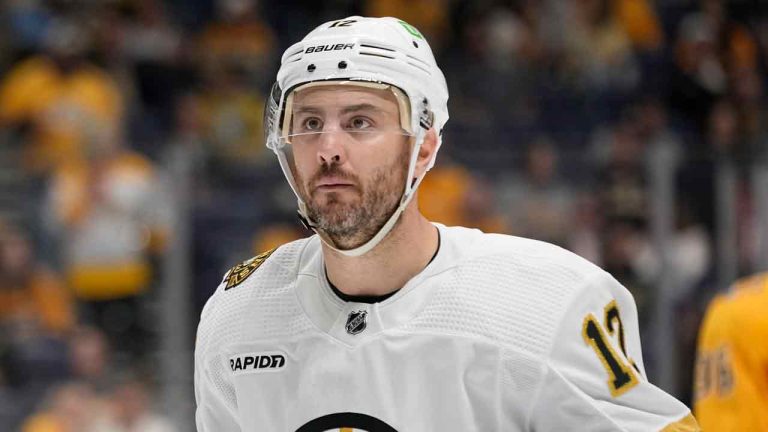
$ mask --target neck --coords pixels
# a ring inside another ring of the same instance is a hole
[[[388,235],[371,251],[359,257],[349,257],[334,251],[323,243],[323,251],[328,278],[333,285],[344,294],[355,296],[383,296],[400,289],[412,278],[426,267],[438,247],[438,231],[420,212],[413,201],[401,215],[400,220]]]

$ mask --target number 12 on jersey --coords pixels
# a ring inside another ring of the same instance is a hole
[[[586,343],[591,346],[600,361],[603,365],[609,377],[607,383],[612,396],[617,397],[623,394],[638,384],[637,367],[627,354],[626,349],[624,330],[617,304],[614,299],[605,308],[604,327],[592,313],[588,314],[584,319],[583,324],[582,335]],[[618,327],[619,348],[624,356],[619,355],[612,345],[608,335],[614,336]]]

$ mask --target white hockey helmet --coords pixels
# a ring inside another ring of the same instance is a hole
[[[437,133],[437,149],[441,144],[443,128],[448,119],[447,101],[448,91],[444,75],[437,65],[428,43],[418,30],[404,21],[392,17],[376,18],[353,16],[345,19],[324,23],[313,30],[301,41],[288,48],[283,55],[275,84],[267,101],[264,121],[267,146],[277,154],[282,169],[298,200],[299,214],[304,224],[315,231],[327,245],[348,256],[359,256],[374,248],[390,231],[413,196],[424,175],[414,179],[417,157],[427,131],[434,127]],[[383,88],[392,87],[400,106],[402,129],[414,137],[407,178],[400,204],[377,234],[364,244],[354,249],[342,250],[308,217],[306,205],[301,198],[290,161],[291,155],[288,143],[290,107],[293,92],[307,85],[315,86],[324,84],[335,85],[354,85]],[[427,166],[427,170],[434,166],[434,156]]]

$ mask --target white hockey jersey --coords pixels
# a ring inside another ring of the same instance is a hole
[[[502,431],[699,431],[687,407],[647,381],[644,374],[635,304],[629,292],[603,270],[569,252],[547,243],[438,224],[442,245],[433,261],[394,295],[377,304],[343,302],[333,292],[326,278],[320,240],[315,236],[282,246],[269,256],[260,256],[233,269],[205,306],[198,331],[195,358],[196,421],[199,432],[267,431],[272,432],[368,431],[435,432]]]

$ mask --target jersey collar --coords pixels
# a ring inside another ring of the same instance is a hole
[[[369,303],[342,300],[333,291],[325,274],[325,267],[320,240],[316,236],[312,237],[300,258],[300,267],[296,284],[296,294],[305,313],[318,329],[326,333],[347,346],[353,346],[384,331],[393,329],[409,321],[420,311],[432,294],[440,278],[456,261],[451,259],[453,245],[449,237],[449,229],[442,225],[435,224],[439,230],[440,246],[432,261],[418,274],[411,279],[399,290],[381,302]],[[347,326],[348,322],[363,314],[365,315],[365,328],[355,333],[359,326],[348,331]]]

